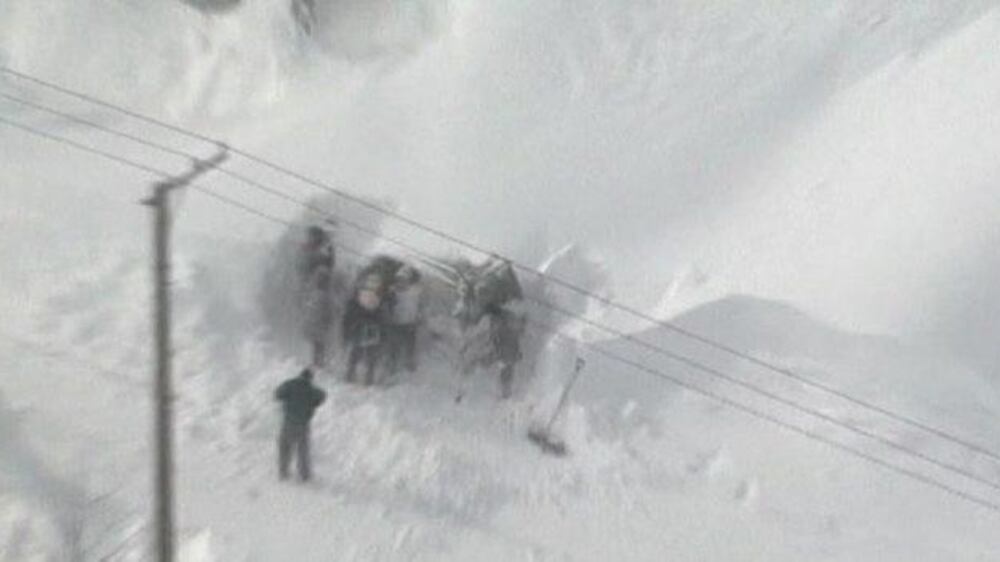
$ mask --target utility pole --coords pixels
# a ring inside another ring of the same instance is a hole
[[[155,504],[154,509],[156,562],[174,562],[173,442],[171,366],[171,307],[169,283],[170,269],[170,241],[171,227],[170,196],[173,191],[187,186],[199,176],[219,166],[228,156],[228,147],[220,144],[218,154],[207,160],[195,160],[191,169],[185,174],[154,183],[152,196],[142,203],[151,207],[154,213],[153,231],[154,267],[154,303],[155,307],[154,330],[156,364],[154,390],[154,438],[156,445],[156,456],[154,470]]]

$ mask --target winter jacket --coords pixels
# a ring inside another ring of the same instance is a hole
[[[308,244],[303,245],[299,261],[299,272],[303,279],[310,280],[317,270],[324,269],[328,271],[332,271],[335,265],[336,261],[335,249],[329,240],[325,240],[320,245]]]
[[[378,345],[382,343],[386,312],[385,303],[372,310],[367,309],[360,304],[356,298],[352,298],[348,304],[342,320],[342,337],[345,344],[366,347]]]
[[[397,289],[393,291],[395,297],[393,303],[392,316],[393,324],[398,325],[413,325],[418,323],[421,313],[422,288],[419,284],[413,283]]]
[[[494,351],[499,362],[511,364],[515,363],[521,359],[520,339],[523,328],[523,320],[513,313],[505,310],[499,314],[489,315],[490,321],[490,334]]]
[[[283,412],[286,422],[301,425],[308,424],[317,408],[325,401],[326,393],[312,384],[311,382],[300,376],[286,381],[275,390],[275,398],[282,403]]]

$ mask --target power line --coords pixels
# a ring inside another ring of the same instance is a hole
[[[195,157],[190,153],[175,149],[163,144],[151,141],[145,138],[118,130],[101,124],[93,120],[86,119],[65,111],[58,110],[50,106],[35,102],[0,91],[0,97],[21,105],[27,107],[66,119],[72,122],[115,136],[186,159]]]
[[[356,222],[337,216],[322,208],[309,202],[290,195],[280,190],[262,183],[244,174],[223,168],[218,168],[217,172],[237,180],[261,192],[302,207],[315,214],[336,220],[338,224],[345,224],[365,234],[392,242],[411,251],[420,252],[418,248],[397,240],[386,237],[379,232]],[[79,117],[70,113],[4,93],[0,90],[0,96],[16,103],[63,118],[99,131],[186,159],[194,159],[195,155],[102,125],[94,121]],[[204,194],[271,221],[288,226],[295,226],[290,222],[281,220],[246,206],[237,200],[220,195],[212,191],[204,190]],[[163,177],[170,177],[167,172],[140,164],[123,158],[112,158],[119,163],[135,167]],[[0,120],[26,131],[57,141],[63,137],[43,132],[35,128],[0,118]],[[66,140],[72,146],[108,158],[112,157],[110,153],[92,148],[87,145]],[[434,259],[430,253],[421,253],[424,258]]]
[[[135,544],[135,540],[147,530],[146,525],[141,525],[125,536],[113,550],[100,558],[100,562],[108,562],[117,556],[123,553],[126,549],[131,547]]]
[[[634,361],[604,350],[591,343],[555,331],[556,335],[577,343],[613,360],[651,374],[750,414],[758,418],[797,432],[807,437],[874,463],[1000,513],[1000,505],[964,492],[918,472],[899,467],[865,452],[843,444],[760,411],[734,400],[701,388]],[[794,408],[891,446],[902,452],[991,487],[1000,488],[995,484],[968,472],[876,435],[870,434],[841,421],[740,381],[741,385]],[[162,177],[166,172],[54,135],[0,117],[1,122],[17,128],[115,161]],[[287,221],[273,217],[231,198],[225,197],[198,186],[192,186],[220,201],[263,218],[290,225]],[[703,372],[710,372],[734,382],[739,380],[693,360],[645,342],[650,348],[654,349]],[[424,251],[402,242],[382,236],[386,240],[426,256]],[[632,341],[638,341],[622,331],[621,336]],[[578,315],[570,313],[573,318],[592,322]],[[535,300],[540,304],[552,307],[551,303]]]
[[[95,97],[59,85],[15,70],[9,67],[0,65],[0,72],[4,73],[66,95],[116,112],[172,131],[187,137],[218,145],[218,141],[209,137],[176,126],[161,120],[155,119],[112,103],[107,102]]]
[[[947,431],[850,394],[844,391],[802,375],[672,322],[663,320],[593,292],[563,279],[546,274],[517,261],[504,257],[515,269],[538,277],[564,289],[614,309],[643,320],[792,380],[924,431],[1000,462],[1000,454]],[[485,256],[503,257],[497,253],[367,200],[236,147],[231,147],[232,153],[310,185],[457,245]],[[174,132],[189,138],[220,145],[219,140],[122,107],[97,98],[0,65],[0,71],[38,85]],[[246,177],[235,173],[223,171],[232,177],[246,181]],[[174,150],[161,146],[156,146],[161,149]]]
[[[176,156],[187,159],[197,159],[195,155],[134,135],[127,133],[46,105],[37,103],[0,91],[1,97],[22,105],[60,117],[81,125],[87,126],[113,136],[134,142]],[[367,230],[360,224],[337,217],[317,206],[291,196],[284,192],[261,183],[243,174],[224,168],[216,168],[217,172],[237,180],[262,192],[305,208],[313,213],[336,219],[340,223],[344,223],[370,235],[378,235],[373,231]],[[196,187],[196,190],[225,203],[232,205],[271,221],[288,226],[296,226],[292,223],[269,215],[262,214],[259,210],[247,207],[235,199],[229,198],[203,188]],[[115,161],[164,177],[170,177],[167,172],[121,158],[115,157]],[[25,125],[3,120],[12,126],[57,141],[56,136]],[[111,154],[82,144],[68,141],[74,147],[109,158]]]
[[[22,123],[7,119],[7,118],[0,116],[0,122],[6,125],[56,142],[61,143],[85,152],[102,157],[126,166],[140,170],[158,177],[170,177],[169,173],[164,171],[114,154],[67,138],[49,133]]]
[[[133,168],[161,178],[173,177],[169,172],[75,141],[59,135],[55,135],[10,119],[0,116],[0,123],[55,142],[65,144],[71,147],[112,161],[127,167]],[[250,206],[236,199],[216,192],[200,184],[192,183],[187,186],[200,194],[273,223],[292,228],[303,228],[291,221],[280,218]],[[265,192],[305,207],[316,213],[335,218],[335,216],[315,206],[291,197],[279,191],[259,183],[243,175],[220,168],[220,173],[239,179]],[[341,248],[348,254],[363,257],[363,252],[345,246]],[[131,137],[109,128],[106,132],[127,138]],[[160,149],[166,149],[156,143],[148,142],[143,144]],[[77,123],[90,124],[87,120],[79,119]],[[186,153],[178,153],[186,157],[193,158],[195,157]],[[356,224],[349,221],[339,221],[351,225]],[[375,236],[375,231],[365,231]],[[7,97],[1,92],[0,97]]]
[[[0,123],[43,138],[72,147],[81,151],[107,159],[127,167],[133,168],[161,178],[168,178],[173,176],[164,170],[143,164],[127,158],[57,135],[52,134],[19,122],[0,116]],[[199,184],[191,184],[187,187],[206,196],[260,217],[269,221],[286,226],[296,226],[289,221],[275,217],[246,205],[237,200],[210,190]]]

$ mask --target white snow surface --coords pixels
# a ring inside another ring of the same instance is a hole
[[[989,0],[698,1],[694,0],[461,1],[317,0],[317,35],[301,35],[285,0],[244,0],[228,11],[199,11],[186,2],[6,0],[0,4],[0,64],[216,136],[500,253],[534,264],[569,244],[602,267],[613,298],[827,385],[998,451],[1000,266],[996,253],[1000,170],[1000,6]],[[510,402],[497,401],[497,381],[482,375],[456,405],[457,375],[430,356],[415,375],[390,388],[364,389],[339,383],[340,362],[318,379],[331,396],[314,423],[315,484],[279,484],[275,477],[276,410],[270,392],[302,367],[303,356],[266,338],[258,308],[258,284],[283,230],[192,192],[179,199],[174,277],[180,554],[182,562],[377,560],[995,561],[1000,514],[563,341],[551,344],[535,378]],[[1,562],[150,559],[150,307],[147,190],[150,177],[0,125],[0,551]],[[991,503],[999,499],[1000,462],[626,315],[592,307],[594,317],[728,374],[975,475],[977,482],[619,339],[577,327],[595,346]],[[179,173],[189,163],[117,140],[0,98],[0,115]],[[73,111],[103,123],[207,156],[211,147],[0,75],[0,91]],[[577,355],[588,363],[557,428],[572,452],[564,460],[543,455],[524,438],[528,428],[546,418]],[[290,220],[301,210],[215,175],[205,185]],[[317,190],[239,159],[233,168],[305,198]],[[442,255],[460,250],[399,223],[384,221],[385,231]]]

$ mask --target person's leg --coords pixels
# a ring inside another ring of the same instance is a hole
[[[279,436],[278,445],[279,471],[279,478],[283,480],[287,479],[289,466],[291,458],[291,450],[293,446],[293,442],[289,424],[285,421],[282,425]]]
[[[404,359],[407,371],[412,372],[416,370],[417,363],[416,360],[416,343],[417,327],[414,323],[404,327],[402,337],[403,337],[402,346]]]
[[[514,365],[511,363],[503,362],[500,373],[501,391],[501,395],[503,399],[509,399],[512,395],[512,387],[514,371]]]
[[[370,386],[374,384],[375,380],[375,369],[377,354],[374,346],[367,346],[364,348],[365,378],[365,384]]]
[[[313,341],[313,346],[312,363],[316,366],[324,366],[326,363],[326,349],[325,342],[322,338],[318,338]]]
[[[363,354],[363,348],[353,344],[349,353],[347,370],[346,375],[346,381],[352,383],[354,382],[357,365],[361,359]]]
[[[323,302],[324,310],[319,321],[319,324],[314,346],[315,357],[314,358],[314,364],[318,366],[326,366],[330,359],[331,353],[330,337],[333,323],[332,304],[328,302]]]
[[[392,325],[387,328],[387,340],[384,346],[385,348],[387,372],[394,375],[398,370],[401,353],[401,345],[400,334],[401,326],[397,325]]]
[[[310,435],[309,427],[308,425],[301,428],[297,436],[297,450],[298,456],[297,461],[299,475],[302,481],[307,481],[311,479]]]

